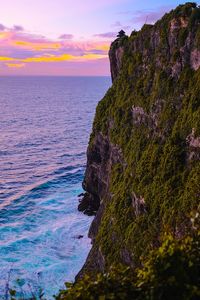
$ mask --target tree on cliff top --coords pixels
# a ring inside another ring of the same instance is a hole
[[[126,35],[124,30],[122,30],[118,32],[117,37],[120,38],[124,37]]]

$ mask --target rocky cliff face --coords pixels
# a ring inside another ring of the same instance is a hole
[[[86,192],[83,210],[93,207],[96,215],[89,232],[93,246],[86,262],[79,276],[85,273],[104,271],[112,265],[120,262],[135,267],[138,263],[140,255],[144,255],[153,247],[158,246],[161,233],[165,230],[169,230],[176,236],[181,236],[188,228],[188,215],[198,207],[200,198],[200,23],[200,10],[193,2],[181,6],[167,14],[154,25],[144,25],[141,31],[132,33],[130,37],[124,37],[113,42],[109,53],[113,85],[98,105],[87,154],[88,160],[83,186]]]
[[[120,72],[122,63],[122,59],[124,52],[123,44],[121,43],[122,39],[119,39],[112,43],[110,48],[109,55],[111,70],[111,76],[113,82],[116,79]]]

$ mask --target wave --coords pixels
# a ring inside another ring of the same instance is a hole
[[[9,209],[9,207],[14,205],[19,202],[26,202],[27,199],[38,198],[38,199],[43,197],[49,193],[52,193],[56,189],[58,185],[61,186],[64,184],[67,185],[75,184],[82,181],[83,177],[84,170],[84,166],[80,165],[73,166],[68,166],[59,168],[55,170],[50,174],[48,174],[48,178],[39,181],[33,184],[24,186],[22,191],[18,193],[11,192],[6,194],[4,193],[2,196],[2,200],[4,195],[4,201],[1,201],[0,202],[0,218],[2,214],[2,209],[6,207]]]

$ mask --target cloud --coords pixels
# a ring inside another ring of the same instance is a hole
[[[20,25],[15,25],[11,28],[4,26],[6,25],[0,24],[0,31],[15,31],[13,32],[17,31],[15,32],[20,31],[24,31],[24,28]]]
[[[122,27],[122,25],[120,21],[116,21],[116,22],[110,25],[113,27]]]
[[[118,30],[123,29],[125,31],[130,29],[131,27],[132,26],[124,25],[119,21],[114,22],[116,23],[111,24],[111,27],[114,27],[118,29]]]
[[[2,24],[0,24],[0,31],[2,31],[6,30],[6,27]]]
[[[95,34],[94,37],[103,38],[108,38],[106,39],[115,38],[117,36],[117,32],[105,32],[107,33],[103,33]]]
[[[83,69],[85,65],[89,66],[91,65],[96,66],[101,64],[100,61],[109,69],[108,56],[108,52],[110,45],[110,37],[116,36],[116,33],[99,34],[103,39],[103,40],[95,38],[88,40],[75,40],[72,35],[66,34],[60,36],[60,39],[50,39],[46,37],[28,32],[22,27],[16,25],[11,28],[7,28],[3,25],[0,29],[0,62],[1,74],[14,74],[35,74],[38,67],[38,74],[48,74],[47,70],[51,70],[51,75],[53,72],[53,66],[55,66],[57,74],[59,70],[68,74],[69,70],[63,71],[70,66],[70,70],[74,75],[73,65],[75,69],[78,74],[78,65]],[[87,74],[89,71],[85,71]]]
[[[0,55],[3,51],[19,56],[23,55],[26,56],[30,56],[31,51],[33,55],[38,55],[37,51],[38,52],[49,53],[49,54],[57,52],[64,53],[68,52],[74,55],[80,55],[88,51],[92,52],[98,50],[107,52],[109,48],[109,37],[113,37],[117,33],[104,34],[100,35],[108,40],[100,41],[95,40],[87,41],[81,41],[66,39],[58,41],[59,40],[51,40],[43,36],[28,33],[24,31],[16,31],[12,30],[0,31]]]
[[[12,35],[12,33],[11,32],[3,31],[1,32],[0,33],[0,43],[3,42],[5,43],[1,46],[5,46],[6,41],[8,41],[8,40]]]
[[[23,63],[6,63],[6,65],[10,68],[21,68],[25,66],[25,64]]]
[[[132,29],[130,28],[132,27],[127,25],[125,26],[120,27],[120,29],[123,29],[124,31]]]
[[[95,60],[102,59],[107,57],[108,56],[104,54],[86,53],[85,54],[80,56],[76,56],[68,54],[63,54],[59,56],[43,57],[37,58],[33,58],[32,61],[35,62],[40,61],[40,60],[44,62],[48,62],[71,61],[82,61]],[[31,60],[27,59],[26,59],[22,61],[26,62],[31,61]]]
[[[15,59],[11,57],[0,56],[0,61],[14,61]]]
[[[106,58],[107,56],[104,54],[85,53],[84,55],[75,56],[70,54],[55,55],[51,55],[34,57],[29,57],[22,59],[11,57],[4,57],[0,56],[0,61],[13,61],[13,63],[7,63],[5,64],[9,67],[18,67],[16,68],[23,67],[24,65],[24,63],[38,63],[43,62],[50,63],[68,61],[75,62],[95,60],[102,59]]]
[[[142,25],[145,23],[149,23],[150,24],[154,23],[167,12],[168,12],[171,7],[167,6],[162,6],[164,7],[161,7],[156,10],[139,10],[134,13],[132,18],[131,21],[132,23]]]
[[[14,31],[24,31],[24,28],[22,26],[18,25],[14,25],[13,28]]]
[[[52,42],[48,41],[47,42],[31,41],[19,40],[15,40],[11,43],[15,46],[17,46],[33,50],[37,51],[44,50],[56,50],[61,48],[61,44],[59,43]]]
[[[59,36],[59,39],[66,40],[70,40],[74,38],[75,37],[71,34],[63,34]]]

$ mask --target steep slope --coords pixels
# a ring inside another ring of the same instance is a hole
[[[196,210],[200,201],[200,51],[200,9],[193,3],[186,3],[167,14],[154,25],[144,25],[141,31],[132,33],[130,37],[123,37],[113,42],[109,53],[111,64],[111,69],[113,84],[105,96],[99,103],[97,109],[87,153],[87,167],[83,184],[86,194],[87,201],[82,206],[82,211],[94,207],[97,213],[89,232],[93,244],[92,249],[84,266],[79,275],[106,271],[114,264],[121,263],[134,267],[138,265],[140,256],[147,254],[149,250],[160,245],[160,237],[163,231],[170,231],[176,237],[182,236],[190,226],[189,217],[191,212]]]

